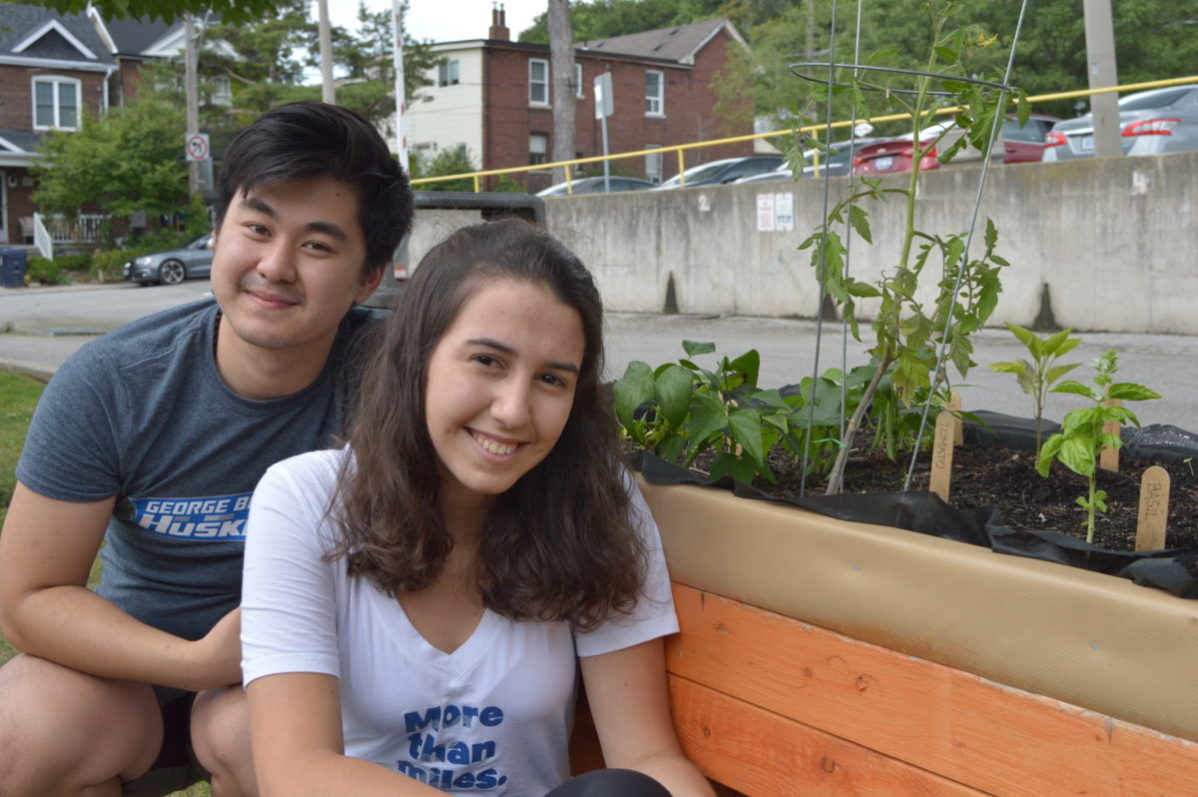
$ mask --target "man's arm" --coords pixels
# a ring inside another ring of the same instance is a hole
[[[101,544],[116,499],[77,504],[48,498],[17,483],[0,538],[0,626],[12,644],[27,653],[97,676],[196,690],[240,682],[239,609],[227,615],[202,639],[190,642],[142,623],[86,588],[88,574]]]

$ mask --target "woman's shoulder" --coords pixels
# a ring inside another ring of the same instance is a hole
[[[339,449],[327,449],[311,451],[280,460],[269,467],[259,484],[258,489],[283,489],[301,496],[319,495],[326,496],[332,491],[337,482],[339,474],[347,458],[352,456],[347,447]]]

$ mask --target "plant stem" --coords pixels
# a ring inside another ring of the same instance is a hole
[[[865,390],[846,428],[844,436],[844,444],[840,446],[832,469],[829,475],[829,480],[825,491],[825,495],[834,495],[842,492],[844,473],[852,447],[852,443],[862,420],[883,377],[893,362],[893,357],[886,356],[879,362],[876,370]]]
[[[1087,543],[1092,543],[1094,534],[1095,524],[1095,517],[1096,473],[1092,473],[1089,477],[1088,481],[1089,491],[1089,501],[1087,509],[1087,534],[1086,539]]]

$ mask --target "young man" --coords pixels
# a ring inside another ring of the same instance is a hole
[[[370,295],[412,219],[412,196],[405,175],[374,128],[358,115],[339,107],[312,102],[282,106],[262,116],[230,144],[222,174],[211,282],[214,298],[145,318],[83,347],[50,382],[35,415],[17,471],[18,483],[0,538],[0,621],[9,640],[24,652],[0,669],[0,795],[165,794],[210,773],[214,796],[256,793],[249,753],[247,715],[240,683],[239,604],[244,525],[250,494],[266,467],[288,456],[333,444],[347,408],[369,315],[350,307]],[[96,594],[85,588],[91,564],[104,541],[102,581]]]

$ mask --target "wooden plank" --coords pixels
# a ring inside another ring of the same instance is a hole
[[[667,659],[670,672],[947,778],[994,794],[1031,795],[1081,793],[1092,795],[1191,794],[1198,779],[1198,745],[1038,695],[993,683],[969,673],[900,654],[732,600],[675,584],[675,599],[682,631],[667,640]]]
[[[1114,448],[1104,446],[1101,450],[1099,464],[1100,468],[1112,472],[1119,472],[1119,450]],[[1103,428],[1103,434],[1120,436],[1121,424],[1117,421],[1108,421]],[[1122,407],[1122,401],[1118,399],[1108,399],[1104,404],[1111,407]]]
[[[1142,474],[1135,545],[1135,551],[1158,550],[1166,547],[1167,520],[1169,507],[1170,479],[1167,469],[1153,464]]]
[[[671,708],[685,754],[710,778],[750,797],[777,797],[807,794],[834,795],[934,795],[977,796],[980,792],[724,694],[684,678],[670,676]]]
[[[951,488],[951,474],[954,446],[954,436],[957,420],[949,411],[941,411],[936,418],[929,484],[929,491],[939,496],[943,501],[948,502]]]
[[[963,406],[960,392],[954,389],[950,391],[950,399],[944,408],[953,414],[954,422],[954,444],[960,446],[964,444],[963,431],[963,421],[960,415]]]

